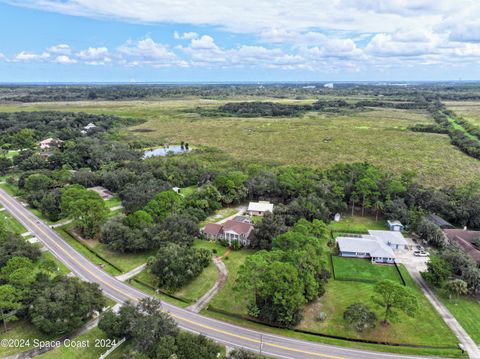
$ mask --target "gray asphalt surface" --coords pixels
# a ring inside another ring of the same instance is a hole
[[[426,358],[421,357],[360,350],[293,339],[278,335],[268,334],[234,325],[197,314],[162,301],[163,308],[171,314],[181,328],[193,332],[200,333],[218,342],[231,347],[241,347],[258,352],[262,347],[262,353],[268,357],[303,359],[324,358],[339,359],[343,358],[362,359]],[[58,234],[22,205],[19,201],[0,189],[0,203],[20,222],[46,246],[50,251],[80,278],[86,281],[98,283],[106,295],[118,302],[133,301],[147,297],[148,295],[120,281],[113,276],[107,273],[84,257],[61,238]]]

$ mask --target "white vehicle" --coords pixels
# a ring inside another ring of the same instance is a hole
[[[429,255],[429,253],[424,251],[419,250],[415,250],[417,251],[414,251],[414,256],[421,257],[428,257]]]

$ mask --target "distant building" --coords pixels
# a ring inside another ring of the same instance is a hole
[[[250,202],[248,206],[247,213],[250,215],[262,216],[267,212],[273,212],[273,204],[267,201],[261,201],[257,202]]]
[[[400,232],[404,230],[404,226],[403,225],[400,221],[396,220],[389,220],[387,221],[390,231],[398,231]]]
[[[97,127],[95,124],[91,123],[90,123],[85,126],[84,126],[82,131],[80,132],[84,134],[88,133],[91,130]]]
[[[39,142],[40,147],[42,150],[46,150],[51,148],[54,147],[59,147],[65,142],[59,139],[49,138],[46,139]]]
[[[454,226],[439,216],[435,214],[431,214],[426,217],[426,219],[427,219],[434,223],[438,226],[443,229],[453,229],[454,227]]]
[[[253,225],[250,223],[233,220],[228,220],[224,223],[220,224],[214,223],[210,223],[206,225],[202,232],[207,239],[223,240],[227,241],[228,245],[231,245],[233,241],[238,241],[241,245],[246,246],[250,246],[250,237],[253,230]]]
[[[99,194],[100,196],[103,200],[107,200],[113,197],[113,196],[112,192],[105,188],[101,186],[96,186],[94,187],[88,188],[88,190],[91,190]]]
[[[476,247],[475,243],[480,239],[480,231],[476,231],[464,229],[444,229],[443,231],[447,238],[452,242],[459,244],[467,253],[473,257],[477,264],[480,264],[480,248]]]
[[[172,187],[172,190],[178,194],[180,194],[181,190],[181,188],[179,187]]]
[[[334,89],[332,88],[334,88],[334,84],[332,83],[326,83],[325,85],[324,83],[324,88]]]

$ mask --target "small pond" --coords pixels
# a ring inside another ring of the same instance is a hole
[[[186,148],[179,145],[174,146],[164,147],[157,148],[150,150],[145,151],[144,154],[143,158],[148,158],[158,156],[165,156],[169,154],[176,154],[185,153],[191,151],[191,148]]]

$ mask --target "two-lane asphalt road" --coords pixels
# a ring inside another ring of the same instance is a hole
[[[343,358],[368,359],[420,358],[412,356],[403,356],[396,354],[383,353],[352,349],[298,340],[244,328],[206,317],[175,306],[163,301],[163,308],[171,314],[181,328],[202,334],[221,343],[233,347],[242,347],[258,352],[262,347],[262,353],[267,356],[279,358],[295,358],[302,359],[325,358],[338,359]],[[86,281],[98,283],[106,295],[120,303],[127,301],[136,301],[148,295],[124,283],[102,270],[80,254],[66,242],[53,230],[27,209],[17,200],[0,189],[0,203],[20,222],[33,234],[60,260],[67,266],[80,278]]]

